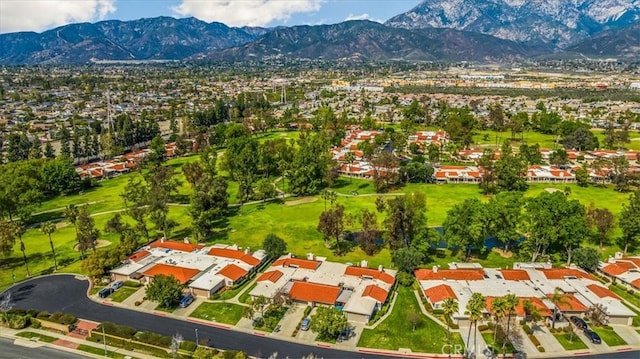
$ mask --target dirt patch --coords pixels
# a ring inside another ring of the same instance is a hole
[[[514,255],[513,254],[512,252],[505,252],[503,249],[499,248],[493,248],[492,250],[500,255],[501,257],[506,258],[510,258]]]
[[[296,200],[292,201],[288,201],[284,203],[287,206],[293,206],[307,203],[311,203],[316,201],[319,199],[315,197],[306,197]]]
[[[546,191],[550,193],[552,193],[557,192],[562,190],[555,188],[554,188],[545,188],[545,192]]]
[[[111,242],[106,240],[98,240],[96,244],[96,248],[100,248],[108,246],[112,243]],[[74,250],[78,251],[78,245],[77,243],[74,247]]]

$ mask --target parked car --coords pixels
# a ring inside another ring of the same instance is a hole
[[[593,331],[588,329],[584,331],[585,336],[593,343],[596,344],[601,344],[601,339],[599,335]]]
[[[310,318],[305,318],[302,322],[300,328],[300,329],[304,331],[308,331],[310,327]]]
[[[189,293],[183,296],[179,303],[179,307],[181,308],[185,308],[191,304],[194,300],[194,299],[193,295]]]
[[[587,323],[581,318],[577,316],[572,316],[571,315],[570,320],[578,329],[585,330],[587,329]]]
[[[98,296],[101,298],[106,298],[110,295],[115,291],[112,287],[105,287],[99,291]]]
[[[114,290],[116,290],[122,287],[123,286],[123,282],[121,281],[115,281],[117,282],[113,282],[111,286]]]

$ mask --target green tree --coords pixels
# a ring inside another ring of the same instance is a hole
[[[449,246],[458,246],[464,249],[465,256],[465,262],[470,258],[472,247],[482,247],[484,242],[486,231],[484,208],[483,204],[477,198],[469,198],[462,203],[456,205],[447,212],[447,216],[443,224],[444,233],[444,237]]]
[[[589,185],[590,181],[589,175],[588,171],[585,168],[581,167],[576,170],[575,171],[576,183],[577,181],[578,186],[582,187],[586,187]]]
[[[557,320],[557,318],[560,314],[560,310],[559,306],[562,305],[567,305],[569,304],[566,299],[562,291],[559,287],[555,287],[553,295],[550,297],[550,301],[553,303],[554,307],[553,309],[552,328],[555,328],[555,324]]]
[[[640,242],[640,190],[638,190],[630,195],[628,203],[622,205],[622,210],[619,216],[619,227],[621,228],[622,232],[619,242],[620,247],[623,248],[624,255],[626,256],[630,248],[635,249]]]
[[[79,212],[79,208],[73,204],[68,204],[65,208],[63,212],[65,217],[68,221],[74,225],[75,232],[76,236],[77,239],[78,235],[78,223],[77,223]]]
[[[20,219],[13,222],[13,229],[15,232],[15,237],[17,237],[20,243],[20,251],[22,252],[23,260],[26,269],[27,277],[30,277],[30,272],[27,259],[26,252],[26,248],[22,237],[26,230],[23,219]]]
[[[427,208],[426,205],[426,197],[421,193],[411,193],[404,196],[398,196],[386,201],[385,206],[379,205],[377,200],[376,203],[377,208],[383,208],[386,212],[387,216],[384,222],[384,225],[388,232],[390,249],[394,250],[403,247],[409,247],[413,242],[416,237],[423,229],[426,225],[427,220],[426,215]]]
[[[342,332],[348,328],[348,323],[347,318],[344,312],[333,306],[329,307],[322,306],[317,308],[316,313],[311,316],[311,320],[310,329],[318,334],[320,338],[327,339],[336,339]]]
[[[337,255],[341,255],[341,249],[342,247],[339,243],[341,240],[344,233],[345,219],[344,206],[338,204],[334,207],[322,212],[319,219],[319,222],[316,228],[318,232],[322,233],[325,241],[325,245],[329,246],[330,240],[335,240],[335,245],[337,249]]]
[[[182,291],[183,287],[179,281],[174,277],[160,274],[161,275],[154,276],[150,283],[146,286],[145,293],[149,300],[159,303],[163,308],[170,308],[177,304],[182,296]]]
[[[550,164],[558,166],[564,165],[568,163],[569,162],[569,158],[568,154],[565,150],[560,148],[555,150],[550,154],[549,159]]]
[[[595,248],[585,247],[575,248],[573,255],[573,262],[578,266],[588,271],[593,272],[597,269],[600,260],[600,256],[598,252]]]
[[[513,191],[526,191],[528,187],[526,180],[526,172],[527,168],[526,163],[520,155],[515,155],[508,141],[505,141],[502,147],[501,156],[495,163],[495,168],[497,180],[497,186],[500,190]]]
[[[592,202],[587,210],[586,216],[588,225],[593,233],[592,237],[599,245],[600,249],[609,242],[611,234],[615,227],[615,218],[612,212],[605,208],[596,208]]]
[[[226,214],[229,201],[229,195],[227,191],[228,183],[224,177],[216,176],[209,180],[200,181],[193,187],[193,193],[190,200],[189,213],[192,218],[192,223],[196,237],[202,239],[207,238],[213,231],[218,223]]]
[[[154,168],[163,164],[166,160],[166,155],[165,142],[161,136],[157,135],[151,141],[149,145],[150,152],[145,159],[146,163],[149,164],[150,168]]]
[[[47,141],[45,145],[44,152],[44,154],[45,158],[49,159],[53,159],[57,156],[55,156],[55,151],[52,146],[50,141]]]
[[[301,195],[315,193],[321,189],[330,165],[331,165],[331,159],[329,155],[329,140],[321,133],[314,135],[308,135],[301,136],[298,142],[299,147],[295,154],[293,161],[288,174],[289,180],[290,192],[296,195]]]
[[[49,241],[50,243],[50,247],[52,251],[53,261],[54,259],[54,271],[57,271],[57,263],[56,254],[54,246],[52,239],[52,233],[54,233],[56,229],[56,224],[50,221],[49,222],[43,223],[41,226],[41,231],[48,236]]]
[[[423,259],[423,254],[415,248],[409,247],[404,248],[400,248],[392,252],[392,260],[393,264],[397,267],[399,271],[406,273],[411,273],[422,263]]]
[[[487,229],[487,234],[494,236],[504,245],[505,252],[509,251],[512,243],[515,243],[520,237],[519,229],[523,221],[523,210],[524,202],[522,194],[518,192],[501,192],[487,203],[485,214]]]
[[[491,149],[485,149],[482,156],[479,161],[478,166],[482,168],[484,172],[480,179],[479,186],[481,189],[481,193],[485,195],[495,194],[498,190],[497,185],[497,180],[495,164],[494,157],[494,151]]]
[[[85,205],[81,207],[77,217],[77,223],[78,231],[76,236],[78,249],[81,253],[82,260],[84,259],[86,251],[89,249],[95,250],[96,244],[99,237],[100,233],[98,229],[94,228],[94,220],[90,215],[88,211],[88,207],[89,206]]]
[[[42,166],[42,179],[45,185],[45,192],[50,195],[53,195],[69,193],[79,190],[82,185],[82,181],[80,175],[76,172],[75,168],[70,161],[54,159],[45,162]]]
[[[287,245],[285,241],[274,233],[270,233],[263,239],[262,247],[265,251],[268,258],[274,259],[279,257],[285,254],[287,250]]]
[[[447,324],[447,328],[448,334],[447,339],[448,347],[451,348],[451,324],[453,320],[452,317],[455,313],[457,313],[459,309],[458,302],[452,298],[448,298],[443,301],[442,307]],[[451,358],[451,351],[449,351],[449,358]]]
[[[0,252],[2,253],[3,257],[7,258],[13,251],[14,246],[16,241],[16,232],[14,227],[14,223],[9,221],[0,221]]]

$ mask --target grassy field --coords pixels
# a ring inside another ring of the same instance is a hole
[[[563,347],[566,350],[574,350],[587,349],[587,346],[581,339],[577,334],[574,334],[572,339],[568,333],[562,333],[560,334],[554,334],[554,336]]]
[[[591,329],[598,334],[605,343],[610,346],[616,346],[629,344],[625,340],[620,337],[611,327],[599,327],[593,326]]]
[[[421,313],[417,300],[411,288],[403,287],[399,287],[396,301],[393,310],[389,316],[374,329],[364,329],[358,344],[359,347],[363,347],[396,350],[400,348],[410,348],[415,352],[438,353],[445,353],[447,340],[447,330],[436,323],[426,316],[421,316],[421,322],[414,331],[412,326],[407,319],[408,314],[413,312],[417,313]],[[462,340],[459,333],[452,333],[451,345],[462,345]]]
[[[211,238],[210,242],[236,243],[242,247],[259,248],[266,234],[273,232],[286,240],[290,251],[299,256],[304,256],[310,252],[333,260],[356,263],[366,258],[372,266],[382,265],[391,266],[390,252],[384,248],[374,256],[368,256],[357,248],[343,256],[338,257],[326,246],[316,228],[319,215],[325,208],[325,202],[320,195],[309,198],[288,198],[284,204],[277,202],[262,204],[245,205],[242,212],[237,211],[226,220],[226,227],[222,228]],[[119,195],[123,190],[130,176],[141,176],[137,172],[99,182],[98,186],[81,194],[61,196],[43,203],[33,218],[37,222],[52,220],[57,221],[58,228],[52,235],[59,265],[59,272],[81,272],[78,252],[73,249],[75,242],[74,227],[63,219],[63,209],[66,205],[90,203],[89,209],[94,217],[96,228],[102,231],[106,222],[118,211],[123,210],[124,204]],[[429,226],[441,225],[451,207],[467,198],[475,197],[487,202],[488,197],[482,196],[476,185],[444,185],[411,184],[386,194],[390,196],[413,192],[423,192],[427,198],[427,222]],[[616,192],[611,188],[588,187],[584,188],[573,185],[532,184],[525,195],[534,196],[549,188],[563,189],[568,186],[571,191],[570,198],[578,199],[585,205],[593,202],[599,207],[609,208],[614,214],[618,214],[630,195]],[[340,177],[331,189],[339,194],[337,202],[346,207],[346,212],[355,215],[365,208],[374,211],[376,197],[371,181]],[[31,276],[53,273],[53,260],[47,236],[36,225],[27,230],[23,237]],[[20,244],[16,243],[13,253],[0,263],[0,289],[13,284],[12,272],[17,282],[27,277],[20,250]],[[171,237],[179,239],[191,235],[191,221],[186,204],[170,205],[169,217],[179,223]],[[198,160],[197,155],[169,160],[168,164],[175,168],[178,178],[183,182],[174,201],[187,203],[190,190],[181,171],[183,164]],[[483,264],[508,265],[513,262],[492,252],[479,256],[478,261]],[[118,235],[102,233],[100,239],[106,241],[108,249],[118,244]],[[447,253],[432,256],[433,262],[426,265],[449,263],[453,258]],[[297,138],[298,132],[275,132],[267,134],[260,138],[274,138],[284,135],[288,138]],[[236,202],[237,183],[230,182],[229,190],[231,202]],[[604,257],[620,249],[611,245],[602,252]],[[161,235],[148,223],[152,239]],[[378,214],[379,224],[383,219],[383,214]],[[617,230],[613,236],[620,235]]]
[[[473,136],[473,146],[491,147],[500,148],[506,139],[511,139],[511,131],[499,132],[488,130],[478,131]],[[555,148],[556,136],[552,135],[548,135],[530,131],[528,131],[521,134],[515,134],[515,140],[511,141],[512,146],[518,146],[522,143],[533,144],[538,143],[541,148]]]
[[[234,325],[241,319],[245,307],[236,304],[226,303],[218,303],[204,302],[193,311],[190,317],[227,324]]]

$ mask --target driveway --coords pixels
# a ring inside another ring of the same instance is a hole
[[[274,336],[281,336],[290,339],[298,324],[302,319],[304,315],[304,311],[307,306],[305,305],[298,305],[294,304],[286,313],[280,322],[280,331],[271,335]]]

